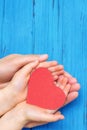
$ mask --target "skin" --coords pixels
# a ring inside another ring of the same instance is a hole
[[[57,62],[53,61],[55,62],[44,62],[44,61],[49,57],[46,55],[42,56],[42,57],[38,55],[39,56],[32,55],[34,56],[26,55],[13,55],[6,57],[6,59],[3,59],[2,66],[5,65],[6,71],[4,70],[4,74],[2,73],[3,74],[2,78],[3,77],[1,81],[0,82],[1,82],[0,85],[1,88],[5,88],[8,84],[8,87],[13,76],[16,72],[16,71],[20,70],[20,68],[29,63],[29,65],[32,61],[33,58],[33,60],[37,60],[37,59],[41,62],[43,62],[37,65],[37,69],[39,67],[47,67],[52,73],[54,77],[54,79],[56,82],[57,84],[58,82],[58,77],[63,74],[67,79],[68,77],[68,81],[72,86],[70,90],[71,91],[68,96],[67,99],[66,104],[73,100],[78,96],[77,93],[79,92],[77,92],[79,88],[79,85],[77,85],[77,81],[67,73],[63,71],[63,67],[61,66],[60,68],[59,65],[58,66]],[[31,122],[31,125],[29,122],[29,126],[27,123],[27,127],[32,127],[46,123],[47,122],[33,122],[35,121]],[[8,79],[4,77],[6,77],[8,73],[8,71],[10,75]],[[6,109],[3,114],[3,112],[2,110],[1,116],[2,115],[7,111]],[[13,104],[11,104],[11,107],[13,107]],[[6,89],[5,89],[4,93],[7,94],[5,93]],[[9,65],[10,64],[11,67],[9,67]],[[13,91],[12,89],[11,93]],[[6,99],[8,98],[6,97],[5,97]],[[9,105],[8,103],[7,107]],[[3,108],[2,108],[3,111],[4,110]],[[6,63],[10,63],[8,64]],[[2,70],[1,73],[2,72],[3,72]],[[26,91],[25,92],[26,94]],[[10,111],[10,108],[9,109]]]
[[[31,61],[39,60],[41,62],[47,61],[46,60],[48,59],[48,55],[26,55],[12,54],[14,55],[10,55],[2,59],[0,59],[0,76],[1,76],[0,79],[0,88],[2,88],[6,87],[9,82],[12,78],[13,76],[19,69],[27,64],[33,62]],[[71,75],[66,72],[64,72],[64,74],[69,80],[70,85],[71,83],[71,87],[70,92],[67,98],[66,104],[67,104],[74,100],[78,97],[78,90],[80,89],[80,85],[78,84],[76,79],[71,76]],[[50,62],[50,64],[48,64],[45,62],[45,64],[43,64],[43,66],[42,65],[42,63],[41,63],[40,67],[44,67],[45,67],[49,68],[53,63]],[[51,73],[55,76],[56,83],[57,82],[58,76],[61,71],[59,72],[59,70],[57,75],[57,72],[55,72]],[[54,64],[57,65],[57,62],[54,61]],[[1,69],[2,67],[5,69]]]
[[[5,102],[8,104],[5,104],[5,108],[2,103],[4,102],[0,102],[1,107],[0,110],[0,116],[4,114],[5,113],[10,110],[10,102],[11,104],[11,105],[11,109],[13,107],[18,103],[26,99],[27,93],[27,83],[26,86],[23,81],[23,80],[24,78],[25,80],[25,84],[29,79],[29,74],[27,78],[25,77],[24,76],[22,80],[21,78],[20,80],[21,75],[15,79],[15,82],[14,79],[16,74],[17,76],[17,73],[16,73],[13,78],[12,80],[7,83],[4,84],[4,86],[3,83],[0,85],[2,86],[3,84],[3,87],[0,92],[1,92],[0,95],[0,100],[3,101],[2,99],[4,99],[8,101],[9,102]],[[47,68],[53,73],[56,71],[59,71],[59,75],[60,73],[63,74],[64,72],[63,67],[61,65],[57,65],[57,62],[53,61],[52,62],[48,62],[38,63],[38,65],[34,68],[42,67],[43,67],[43,66]],[[20,87],[24,89],[22,90],[24,91],[19,94],[17,95],[19,96],[15,95],[15,90],[14,92],[13,87],[16,83],[17,85],[17,80],[21,81],[18,83],[18,87],[20,83]],[[33,62],[32,62],[26,65],[26,66],[28,65],[29,68],[31,66]],[[15,96],[13,97],[8,97],[8,93],[10,96]],[[11,88],[9,90],[8,87],[9,89],[9,84],[10,84]],[[11,102],[12,99],[14,99],[14,101],[12,103]],[[54,74],[54,81],[56,77],[55,76]],[[27,73],[25,69],[26,75]],[[25,90],[23,87],[25,86]],[[21,68],[19,71],[20,73]],[[5,96],[5,97],[2,96],[6,95]],[[16,97],[17,97],[19,98],[14,98]],[[15,101],[16,99],[17,103]],[[22,87],[21,85],[22,83]]]
[[[41,62],[45,61],[46,59],[47,61],[48,55],[25,55],[13,54],[8,56],[7,56],[1,59],[0,60],[0,83],[5,83],[9,82],[14,75],[19,69],[27,64],[32,62],[36,60],[39,60]]]
[[[78,92],[80,88],[80,84],[76,82],[78,81],[69,74],[70,73],[64,72],[64,76],[68,78],[69,82],[71,85],[71,87],[66,100],[65,105],[66,105],[75,100],[78,96]]]
[[[61,74],[65,73],[64,72],[63,67],[64,66],[58,65],[56,61],[46,62],[44,61],[47,60],[48,56],[49,55],[41,55],[43,56],[35,55],[20,55],[14,54],[16,55],[11,55],[6,57],[2,59],[0,59],[0,89],[3,88],[8,85],[8,84],[11,80],[15,73],[21,68],[27,64],[33,62],[31,61],[39,60],[40,64],[36,67],[38,68],[39,67],[44,67],[48,68],[51,72],[53,72],[54,79],[56,80],[58,79],[58,75]],[[57,74],[55,74],[55,71],[58,70]]]
[[[26,103],[26,98],[24,98],[26,94],[26,88],[31,72],[38,66],[39,62],[37,61],[30,63],[26,65],[15,74],[8,86],[2,89],[1,88],[0,95],[0,105],[3,107],[0,107],[0,116],[2,116],[0,120],[1,126],[0,124],[0,129],[5,129],[10,130],[14,129],[15,130],[20,130],[26,125],[27,128],[33,127],[39,125],[45,124],[47,123],[56,121],[64,119],[64,116],[59,112],[54,113],[54,114],[49,110],[37,107],[37,106],[30,105]],[[62,81],[60,80],[58,81],[59,87],[63,90],[66,95],[67,96],[70,89],[71,85],[67,83],[68,81],[69,80],[65,77],[64,76]],[[7,101],[7,102],[4,101],[8,100]],[[13,93],[14,91],[14,95]],[[9,111],[8,109],[9,107]],[[5,113],[6,111],[6,115]],[[18,116],[15,116],[16,115]]]
[[[0,95],[0,106],[1,104],[0,111],[0,116],[2,116],[0,120],[1,126],[0,130],[1,129],[5,129],[9,130],[14,128],[14,130],[19,130],[23,127],[28,123],[30,124],[30,123],[34,121],[41,122],[52,122],[63,119],[64,117],[61,113],[57,112],[54,114],[50,113],[49,111],[42,108],[37,107],[32,105],[28,105],[26,102],[26,95],[27,90],[26,86],[27,86],[30,75],[33,70],[38,66],[39,62],[40,61],[36,61],[31,63],[30,63],[24,66],[23,68],[16,72],[10,83],[9,82],[8,86],[2,89],[1,88]],[[66,87],[68,88],[66,92],[66,90],[63,91],[67,94],[69,90],[70,86],[67,85]],[[19,115],[16,118],[15,114]],[[11,121],[10,124],[9,126],[9,121]],[[11,117],[15,116],[14,117],[14,118]],[[8,123],[7,121],[8,119]]]
[[[54,113],[56,114],[51,114],[46,110],[35,106],[29,105],[24,102],[23,102],[19,104],[13,109],[11,111],[6,113],[0,120],[0,129],[3,130],[20,130],[27,124],[28,124],[27,127],[28,128],[33,127],[31,126],[36,126],[44,123],[45,121],[45,123],[54,122],[59,120],[63,120],[64,118],[64,116],[59,112]],[[15,116],[15,114],[16,112],[17,116]],[[22,111],[21,109],[22,107]],[[14,117],[16,118],[13,118]]]

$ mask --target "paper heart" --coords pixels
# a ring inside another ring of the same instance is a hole
[[[54,84],[54,80],[52,75],[50,71],[46,68],[39,68],[37,69],[32,73],[29,81],[28,88],[27,103],[41,107],[47,109],[54,110],[59,108],[63,106],[65,102],[66,97],[63,91],[61,90],[63,89],[61,89]]]

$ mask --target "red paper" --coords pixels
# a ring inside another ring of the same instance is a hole
[[[52,75],[50,71],[46,68],[39,68],[35,70],[31,75],[29,82],[28,88],[27,103],[41,107],[46,109],[55,110],[63,106],[65,102],[66,97],[63,91],[61,90],[63,89],[61,89],[54,84],[53,76]]]

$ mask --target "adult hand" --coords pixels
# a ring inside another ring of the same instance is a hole
[[[6,87],[9,83],[9,82],[12,78],[15,73],[22,67],[28,63],[32,63],[31,62],[36,60],[39,59],[39,61],[45,61],[48,57],[48,55],[41,55],[43,56],[37,55],[24,55],[12,54],[14,55],[10,55],[2,59],[0,59],[0,77],[1,75],[0,80],[0,88],[2,88]],[[64,74],[68,79],[69,77],[69,83],[72,85],[71,88],[70,92],[67,98],[66,104],[70,103],[72,101],[78,97],[78,90],[80,89],[80,85],[78,84],[76,79],[71,76],[71,75],[66,72]],[[43,64],[42,62],[39,66],[42,67],[44,66],[49,68],[51,65],[52,64],[54,63],[50,62],[50,64],[46,62]],[[63,73],[63,71],[58,71],[58,75],[62,73],[61,72]],[[52,72],[54,68],[52,67],[50,69]],[[56,65],[55,62],[54,65]],[[60,67],[55,67],[58,68]]]
[[[0,83],[3,83],[3,85],[9,82],[17,71],[22,67],[29,63],[34,62],[32,61],[39,60],[41,62],[45,61],[45,59],[46,61],[48,57],[47,53],[46,55],[25,55],[14,54],[7,56],[1,59],[0,60]]]
[[[33,106],[26,104],[27,103],[22,101],[26,100],[27,88],[26,88],[29,78],[30,75],[33,70],[38,66],[39,62],[37,61],[34,62],[30,63],[26,65],[17,72],[16,73],[12,79],[11,82],[9,82],[8,86],[0,90],[0,106],[1,104],[0,111],[0,116],[2,116],[0,120],[1,126],[0,128],[3,129],[12,130],[14,127],[14,130],[19,130],[23,127],[28,123],[28,127],[33,126],[40,124],[38,125],[45,123],[56,121],[65,117],[59,113],[53,114],[49,113],[49,111],[44,109],[43,109]],[[23,103],[20,103],[21,102]],[[38,123],[35,123],[36,122]]]
[[[50,71],[55,72],[57,70],[58,70],[57,72],[58,76],[59,74],[63,74],[64,72],[63,67],[61,65],[57,65],[59,64],[55,61],[45,62],[48,58],[48,55],[47,54],[43,55],[24,55],[12,54],[14,55],[10,55],[1,59],[0,60],[0,89],[1,89],[7,86],[10,81],[16,72],[21,68],[27,64],[32,62],[36,60],[39,60],[40,62],[40,63],[37,67],[37,68],[40,67],[45,67],[49,69]],[[55,80],[57,79],[56,73],[53,73]]]
[[[39,61],[34,61],[36,62],[32,62],[28,64],[23,67],[18,71],[16,72],[11,81],[9,81],[8,85],[2,89],[0,89],[0,103],[1,107],[0,108],[0,116],[7,112],[8,111],[13,107],[20,102],[25,100],[27,96],[27,86],[28,82],[31,72],[39,66],[43,66],[42,65],[49,68],[52,73],[57,70],[59,72],[57,73],[62,72],[64,71],[62,70],[61,72],[61,68],[62,69],[60,65],[59,66],[57,65],[56,67],[55,62],[43,62],[43,64],[39,63]],[[51,69],[50,67],[51,65]]]
[[[29,128],[34,127],[39,125],[46,124],[50,122],[53,122],[64,119],[64,116],[59,112],[54,113],[56,114],[49,113],[49,111],[45,109],[37,107],[37,106],[30,105],[25,102],[21,102],[23,103],[19,103],[18,105],[8,112],[3,116],[2,117],[0,120],[0,129],[3,130],[21,130],[26,124],[27,128]]]
[[[2,89],[0,89],[0,116],[1,116],[11,109],[17,104],[20,102],[25,100],[26,99],[27,91],[27,86],[30,75],[32,71],[36,68],[39,63],[39,61],[35,61],[35,62],[30,63],[26,65],[18,71],[17,71],[12,79],[7,86],[8,87],[6,87]]]

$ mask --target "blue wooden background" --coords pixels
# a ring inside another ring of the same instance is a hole
[[[31,129],[34,130],[87,130],[87,0],[0,0],[0,57],[2,57],[6,55],[14,53],[29,54],[38,54],[48,53],[49,55],[49,60],[53,60],[54,59],[60,61],[58,62],[62,64],[65,66],[65,70],[66,70],[76,77],[81,84],[81,89],[79,94],[79,98],[64,108],[63,107],[62,111],[65,116],[66,117],[64,121],[60,121],[55,123],[53,123],[35,128]]]

